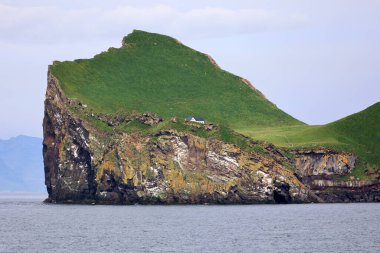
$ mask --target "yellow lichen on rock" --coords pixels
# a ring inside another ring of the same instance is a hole
[[[170,188],[176,193],[181,192],[186,188],[186,182],[184,178],[184,176],[180,170],[165,170],[164,173],[166,179],[169,184]]]
[[[96,180],[99,182],[101,179],[105,171],[110,172],[117,172],[116,167],[118,167],[117,164],[116,155],[115,151],[111,151],[104,156],[104,159],[99,168],[97,171]]]
[[[249,158],[249,157],[245,155],[241,155],[239,160],[239,164],[241,164],[241,167],[250,169],[251,170],[255,171],[263,167],[263,164],[259,161],[257,161],[257,162],[250,159]]]
[[[128,183],[128,180],[133,180],[136,174],[136,172],[133,167],[130,167],[129,164],[126,164],[124,167],[122,175],[122,179],[124,183]]]

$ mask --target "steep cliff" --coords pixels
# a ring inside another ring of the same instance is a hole
[[[356,157],[352,154],[345,152],[340,152],[328,150],[315,149],[317,150],[304,150],[295,152],[296,156],[294,159],[296,168],[296,173],[301,180],[305,184],[317,195],[327,202],[357,202],[380,201],[380,180],[375,178],[368,180],[359,180],[352,176],[342,181],[342,177],[348,177],[355,167]]]
[[[49,73],[45,104],[44,133],[44,158],[46,183],[50,201],[56,203],[92,203],[115,204],[150,203],[170,204],[175,203],[298,203],[334,201],[378,201],[378,181],[364,182],[351,182],[335,181],[334,176],[348,175],[355,165],[355,158],[352,154],[321,150],[297,151],[293,158],[284,151],[270,145],[255,142],[247,138],[245,150],[234,144],[224,142],[216,138],[206,138],[197,136],[191,131],[201,126],[195,124],[189,125],[190,130],[178,131],[174,129],[159,129],[150,133],[115,131],[114,125],[130,121],[132,117],[119,117],[119,121],[106,116],[97,117],[83,105],[75,104],[65,97],[56,78]],[[139,117],[134,116],[149,128],[153,125],[159,124],[160,120],[146,120],[148,113],[144,113]],[[98,121],[104,121],[111,132],[102,130],[87,118],[93,116]]]
[[[44,155],[46,182],[50,201],[62,203],[95,203],[120,204],[143,203],[280,203],[321,201],[309,189],[302,184],[288,167],[285,157],[282,162],[274,152],[251,152],[242,150],[239,146],[225,143],[215,138],[202,138],[188,132],[180,132],[176,130],[160,130],[152,134],[130,133],[104,133],[83,118],[79,118],[62,92],[57,79],[49,73],[45,105],[44,132]],[[251,142],[252,147],[258,144]]]
[[[144,204],[193,204],[212,203],[233,204],[266,203],[292,203],[362,201],[379,201],[379,183],[375,176],[365,181],[350,177],[356,166],[357,157],[354,153],[324,149],[281,149],[265,142],[259,142],[235,132],[234,126],[289,124],[302,124],[278,109],[248,82],[221,70],[210,57],[191,50],[174,40],[155,35],[138,32],[124,38],[122,49],[112,49],[90,60],[79,60],[74,62],[54,63],[49,69],[45,104],[43,153],[44,157],[45,183],[49,194],[49,202],[57,203]],[[207,116],[206,125],[185,122],[183,116],[192,114]],[[175,73],[162,73],[159,71],[178,67]],[[155,76],[144,72],[153,70]],[[169,50],[165,43],[175,48]],[[168,57],[179,62],[167,61]],[[148,68],[143,68],[142,61]],[[224,104],[223,97],[228,97]]]

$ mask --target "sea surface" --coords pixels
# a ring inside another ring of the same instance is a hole
[[[63,205],[43,204],[42,200],[47,196],[32,194],[0,194],[0,252],[200,252],[380,252],[380,204],[310,204],[288,205],[243,205],[225,206],[207,205],[185,206],[107,206]]]

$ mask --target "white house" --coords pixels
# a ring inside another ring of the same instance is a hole
[[[205,120],[203,118],[199,117],[190,116],[186,118],[186,121],[199,123],[201,124],[205,124]]]

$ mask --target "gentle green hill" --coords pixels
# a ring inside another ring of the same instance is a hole
[[[380,167],[380,103],[377,103],[360,112],[323,126],[309,126],[305,125],[297,126],[286,126],[263,128],[247,128],[239,129],[239,131],[256,139],[263,140],[274,143],[279,146],[293,148],[325,147],[329,148],[353,152],[359,156],[359,165],[356,171],[356,176],[362,176],[364,171],[363,168],[378,170]]]
[[[349,149],[356,153],[364,160],[371,165],[376,166],[379,170],[380,166],[380,103],[377,103],[358,113],[354,114],[335,122],[329,124],[325,126],[325,131],[329,131],[336,134],[337,138],[340,142],[345,143],[351,147]]]
[[[302,123],[280,110],[260,93],[236,76],[221,69],[211,62],[208,56],[185,46],[173,38],[157,34],[140,31],[135,31],[123,39],[123,46],[118,49],[113,48],[96,56],[92,59],[61,62],[55,62],[50,68],[51,73],[58,78],[65,93],[68,97],[77,99],[99,112],[112,113],[116,112],[147,111],[154,112],[165,118],[176,116],[182,118],[192,115],[203,117],[208,121],[228,125],[233,128],[259,126],[294,125],[304,125]]]

